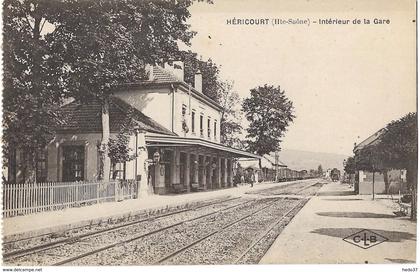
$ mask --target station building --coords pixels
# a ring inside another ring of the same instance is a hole
[[[356,193],[363,195],[375,193],[376,194],[391,194],[406,193],[408,190],[406,175],[406,169],[390,169],[385,171],[376,172],[361,170],[357,170],[356,176],[355,187]],[[373,146],[379,143],[381,135],[386,131],[382,128],[358,144],[354,146],[353,152],[357,156],[361,150],[370,146]]]
[[[135,126],[129,140],[129,147],[132,152],[131,159],[125,162],[112,164],[110,176],[114,179],[135,179],[140,181],[140,187],[146,188],[149,193],[163,194],[230,187],[233,182],[233,168],[237,158],[250,158],[259,159],[259,156],[221,144],[220,139],[220,127],[222,107],[202,93],[202,75],[198,72],[195,76],[195,83],[192,87],[184,81],[183,63],[176,63],[182,69],[177,69],[170,65],[148,67],[148,79],[126,85],[123,90],[116,91],[110,100],[109,116],[111,138],[116,136],[127,118],[131,118]],[[68,182],[86,180],[96,180],[99,172],[99,157],[98,147],[102,136],[101,107],[99,102],[92,101],[86,104],[70,103],[62,107],[67,118],[63,125],[56,129],[57,133],[52,141],[37,157],[36,181]],[[21,160],[25,152],[16,152],[9,168],[9,179],[13,182],[20,183],[25,181],[27,174]]]

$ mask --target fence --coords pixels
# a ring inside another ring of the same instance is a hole
[[[137,189],[138,183],[133,180],[126,180],[122,181],[116,181],[104,182],[100,181],[88,182],[68,182],[46,183],[14,184],[3,184],[3,217],[8,217],[28,214],[46,211],[50,211],[73,207],[88,205],[106,202],[120,201],[137,197]]]

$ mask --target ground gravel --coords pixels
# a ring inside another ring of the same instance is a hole
[[[208,203],[202,203],[201,205],[197,205],[195,209],[185,212],[156,219],[152,219],[154,215],[158,215],[164,213],[174,212],[172,211],[161,210],[148,214],[146,217],[138,219],[145,219],[150,218],[152,220],[114,230],[109,232],[87,237],[64,244],[48,250],[5,261],[5,264],[10,265],[51,265],[58,262],[73,256],[77,256],[83,253],[114,243],[128,239],[137,235],[141,235],[160,228],[167,226],[211,212],[241,203],[246,200],[240,199],[215,204],[201,208],[199,206],[203,205]],[[100,227],[94,228],[104,230],[115,225],[111,222],[103,222]],[[71,230],[67,235],[71,238]],[[78,232],[76,233],[80,234],[83,232]]]

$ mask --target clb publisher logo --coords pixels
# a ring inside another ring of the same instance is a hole
[[[371,247],[375,246],[388,240],[387,238],[372,231],[365,229],[363,230],[355,233],[343,239],[345,241],[349,243],[357,246],[364,249],[367,249]]]

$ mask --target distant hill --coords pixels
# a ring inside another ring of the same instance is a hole
[[[343,167],[343,160],[349,157],[348,155],[328,153],[314,152],[309,151],[291,150],[282,150],[279,154],[279,159],[288,166],[288,168],[295,170],[304,170],[317,169],[321,164],[324,171],[329,168],[338,168],[342,173]]]

